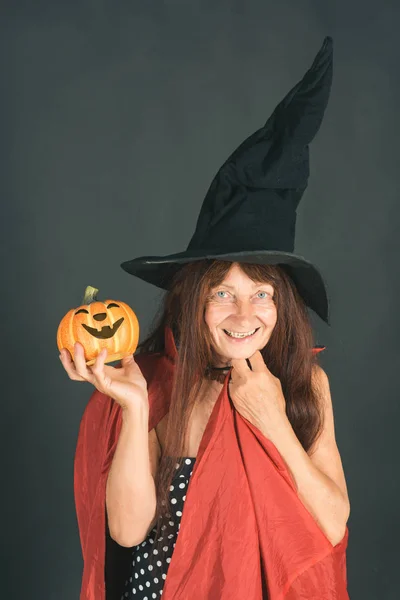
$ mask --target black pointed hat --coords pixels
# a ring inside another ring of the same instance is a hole
[[[245,140],[230,156],[219,170],[212,182],[202,205],[194,234],[185,251],[165,256],[143,256],[122,263],[121,267],[127,272],[161,288],[168,289],[171,278],[185,263],[206,259],[215,259],[238,263],[278,264],[283,267],[294,282],[305,303],[329,325],[329,302],[325,283],[319,270],[302,256],[293,253],[297,207],[307,186],[309,174],[309,145],[318,131],[328,102],[332,79],[332,64],[333,46],[331,37],[326,37],[311,67],[300,81],[277,106],[265,125]]]

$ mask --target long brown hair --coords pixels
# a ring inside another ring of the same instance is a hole
[[[177,473],[175,465],[184,454],[189,419],[205,377],[210,378],[209,366],[216,364],[217,357],[213,348],[211,334],[204,320],[206,300],[211,290],[222,282],[233,263],[209,259],[186,264],[173,277],[149,336],[138,347],[138,353],[164,352],[164,327],[169,326],[172,330],[178,351],[165,436],[165,452],[161,455],[156,478],[157,502],[157,529],[155,537],[160,543],[153,545],[160,550],[164,543],[159,536],[166,515],[171,513],[169,491],[173,476]],[[323,414],[320,406],[318,390],[314,384],[314,367],[318,362],[318,355],[310,352],[315,343],[312,327],[306,306],[295,285],[283,265],[264,265],[240,263],[239,267],[254,281],[270,283],[274,289],[274,299],[277,310],[277,321],[269,340],[261,352],[270,371],[280,379],[286,403],[287,416],[303,448],[308,452],[321,434]]]

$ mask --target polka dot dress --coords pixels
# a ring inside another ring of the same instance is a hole
[[[162,553],[156,561],[153,560],[154,568],[149,562],[151,553],[157,553],[157,549],[151,550],[155,541],[156,525],[149,533],[146,539],[140,544],[132,549],[131,577],[125,583],[125,590],[120,600],[132,599],[139,600],[153,600],[161,596],[178,533],[187,489],[196,457],[183,457],[183,464],[177,463],[175,468],[180,471],[173,477],[170,489],[170,498],[172,514],[167,513],[167,520],[163,522],[161,529],[161,535],[165,542],[162,548]]]

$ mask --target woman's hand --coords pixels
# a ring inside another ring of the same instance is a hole
[[[280,380],[271,373],[267,367],[260,351],[257,351],[248,359],[251,365],[250,369],[245,359],[231,359],[232,368],[229,384],[229,394],[236,409],[241,415],[258,428],[276,424],[286,419],[286,404]]]
[[[149,407],[148,400],[147,383],[139,367],[136,363],[133,356],[123,358],[121,362],[121,368],[117,368],[103,364],[107,355],[107,349],[103,349],[98,356],[94,364],[90,368],[86,364],[83,345],[76,341],[74,347],[74,361],[66,348],[62,349],[60,353],[60,359],[70,379],[77,381],[86,381],[93,384],[98,391],[107,395],[115,400],[124,410],[140,406]]]

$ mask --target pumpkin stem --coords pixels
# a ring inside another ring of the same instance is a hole
[[[84,296],[82,304],[86,305],[91,303],[97,301],[97,294],[99,290],[91,286],[87,286],[85,290]]]

